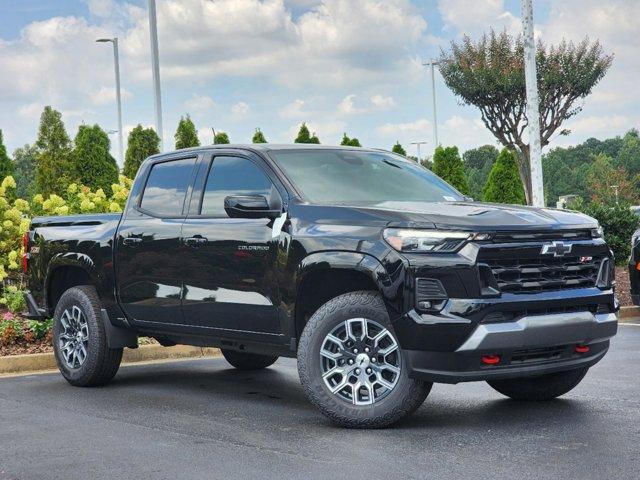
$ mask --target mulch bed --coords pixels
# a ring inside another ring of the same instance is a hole
[[[626,266],[617,266],[615,274],[616,280],[616,293],[621,306],[632,306],[630,294],[630,287],[628,267]]]
[[[0,356],[43,353],[52,352],[53,350],[51,339],[44,339],[31,343],[26,343],[23,339],[14,344],[7,346],[0,346]]]

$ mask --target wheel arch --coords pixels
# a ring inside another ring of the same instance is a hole
[[[297,274],[294,315],[295,335],[299,339],[303,329],[311,315],[321,306],[332,298],[348,292],[363,290],[375,291],[380,294],[392,318],[395,311],[392,299],[389,294],[389,277],[383,265],[373,256],[365,253],[344,251],[325,251],[312,254],[304,258],[300,263]]]
[[[82,285],[89,285],[94,286],[99,295],[101,288],[101,281],[93,261],[85,254],[80,254],[68,253],[54,258],[50,263],[45,280],[45,291],[44,291],[47,313],[52,316],[59,300],[63,293],[70,288]]]

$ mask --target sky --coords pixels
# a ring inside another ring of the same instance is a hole
[[[422,153],[433,150],[431,76],[423,63],[468,33],[474,39],[491,27],[517,34],[520,30],[520,1],[474,0],[157,0],[165,150],[173,149],[175,128],[182,115],[191,115],[203,144],[212,143],[212,129],[227,132],[234,143],[250,143],[255,128],[261,128],[270,143],[292,143],[301,122],[306,122],[324,144],[339,144],[344,132],[359,139],[363,145],[389,149],[398,140],[414,155],[412,142],[426,141]],[[79,125],[99,123],[105,130],[117,129],[112,44],[94,43],[97,38],[118,36],[120,44],[124,134],[139,123],[152,127],[154,120],[147,0],[0,0],[0,125],[9,151],[35,140],[39,117],[46,104],[62,112],[68,133],[74,137]],[[582,111],[563,125],[572,134],[554,138],[547,149],[579,143],[590,137],[607,138],[640,126],[640,26],[640,2],[631,0],[534,0],[535,34],[549,44],[566,40],[599,39],[606,52],[616,55],[610,71],[581,105]],[[461,151],[487,143],[499,146],[483,125],[477,108],[462,104],[435,73],[439,140],[442,145],[457,145]],[[117,137],[112,135],[112,153],[117,157]]]

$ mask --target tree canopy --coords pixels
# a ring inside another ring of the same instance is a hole
[[[7,153],[6,147],[4,144],[3,133],[0,128],[0,182],[6,177],[13,174],[13,164],[10,158]]]
[[[72,165],[73,179],[94,190],[101,188],[107,195],[111,195],[111,185],[118,182],[118,167],[116,161],[110,154],[110,140],[107,134],[97,124],[92,126],[81,125],[75,138],[72,156]]]
[[[464,166],[459,154],[458,148],[454,146],[445,148],[440,146],[436,148],[433,158],[432,172],[437,175],[450,184],[463,194],[468,195],[469,189],[464,170]]]
[[[315,133],[311,134],[305,122],[303,122],[300,127],[297,137],[294,141],[295,143],[316,144],[320,144],[319,140]]]
[[[260,129],[261,128],[256,128],[254,134],[252,138],[252,143],[257,144],[268,143],[263,133]]]
[[[230,142],[228,135],[226,132],[216,132],[214,136],[214,144],[229,144]]]
[[[145,128],[139,124],[129,133],[123,173],[127,178],[134,178],[140,166],[145,159],[150,156],[159,153],[160,143],[160,139],[153,128]]]
[[[61,113],[55,110],[50,106],[46,106],[41,116],[36,145],[38,152],[37,159],[36,186],[37,192],[46,195],[54,193],[62,196],[66,191],[67,186],[73,177],[71,161],[72,144],[63,124]]]
[[[187,118],[181,117],[174,136],[175,142],[175,148],[176,150],[193,147],[196,147],[200,145],[200,141],[199,141],[196,128],[193,122],[187,113]]]
[[[14,164],[14,176],[16,183],[16,194],[19,198],[26,199],[30,199],[36,192],[35,177],[36,179],[37,157],[38,153],[37,148],[33,145],[26,144],[22,147],[16,149],[13,154]]]
[[[392,152],[400,155],[405,156],[407,155],[406,151],[400,143],[398,140],[393,146],[392,148]]]
[[[341,143],[342,146],[346,146],[361,147],[361,145],[358,139],[354,137],[353,138],[349,138],[345,132],[343,136]]]
[[[480,109],[483,122],[502,145],[517,151],[519,173],[525,187],[526,199],[531,200],[531,183],[529,161],[529,145],[525,140],[527,121],[523,42],[521,37],[514,37],[505,32],[497,33],[492,30],[474,42],[466,35],[460,43],[452,42],[450,50],[440,52],[439,69],[448,87],[466,104],[474,105]],[[542,146],[546,145],[565,120],[577,114],[582,108],[574,104],[589,95],[594,87],[604,76],[612,63],[613,55],[605,54],[599,42],[586,39],[577,44],[563,40],[558,45],[548,47],[539,40],[537,47],[536,62],[539,94],[541,135]]]
[[[491,170],[483,192],[483,200],[489,202],[511,204],[525,204],[526,202],[522,182],[520,178],[515,154],[505,147],[500,153]]]
[[[467,150],[463,155],[463,161],[469,186],[469,195],[475,199],[482,199],[484,187],[487,181],[489,174],[494,163],[500,152],[493,145],[484,145],[477,148]]]

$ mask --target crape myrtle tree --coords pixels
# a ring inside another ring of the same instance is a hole
[[[65,129],[61,114],[50,106],[46,106],[41,116],[36,145],[38,152],[37,157],[36,180],[36,190],[44,196],[54,193],[64,197],[67,187],[73,176],[71,161],[72,148],[71,141]]]
[[[406,151],[400,143],[398,140],[393,146],[392,148],[392,152],[403,156],[407,156]]]
[[[4,145],[3,134],[2,130],[0,128],[0,184],[4,178],[8,176],[13,175],[13,165],[11,160],[7,153],[6,146]]]
[[[193,122],[187,113],[186,118],[181,116],[176,132],[174,136],[175,142],[175,149],[177,150],[187,148],[200,146],[200,141],[199,141],[196,128]]]
[[[431,171],[453,186],[460,192],[465,195],[469,195],[469,189],[464,170],[464,166],[459,154],[458,148],[454,146],[445,148],[441,146],[436,148],[433,158]]]
[[[520,176],[524,185],[527,202],[531,204],[530,149],[524,137],[528,124],[526,101],[523,42],[521,37],[513,37],[505,32],[499,33],[491,30],[489,34],[484,34],[476,43],[466,35],[460,43],[452,41],[450,50],[440,52],[439,69],[448,87],[465,103],[479,107],[483,122],[502,145],[516,151]],[[543,146],[548,145],[553,134],[557,132],[567,134],[567,130],[559,130],[563,121],[579,113],[582,107],[575,103],[590,94],[593,88],[604,76],[612,63],[613,55],[605,54],[599,42],[585,39],[577,44],[563,40],[559,45],[547,47],[541,40],[537,45],[536,61],[540,111],[541,141]]]
[[[216,132],[214,136],[214,144],[229,144],[230,142],[228,134],[225,132]]]
[[[361,147],[361,145],[358,139],[354,137],[353,138],[349,138],[346,133],[343,133],[343,137],[341,143],[342,146],[346,146]]]
[[[300,127],[298,134],[294,142],[297,143],[316,144],[320,144],[319,140],[315,133],[311,134],[305,122],[303,122]]]
[[[489,202],[511,204],[525,204],[525,195],[523,185],[519,175],[518,166],[515,154],[505,147],[499,154],[492,167],[483,192],[483,200]]]
[[[153,128],[145,128],[138,124],[129,134],[127,142],[127,147],[124,164],[123,173],[127,178],[134,178],[142,162],[149,156],[159,153],[160,149],[160,139]]]
[[[110,140],[107,134],[97,124],[92,126],[81,125],[74,141],[74,147],[71,158],[73,179],[94,190],[101,188],[109,197],[112,193],[111,185],[118,183],[118,167],[116,161],[110,154]]]
[[[252,143],[256,144],[267,143],[268,143],[263,133],[260,129],[261,128],[256,128],[254,134],[252,138]]]

